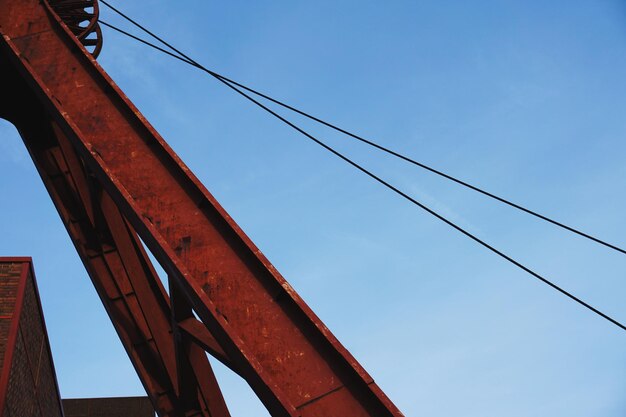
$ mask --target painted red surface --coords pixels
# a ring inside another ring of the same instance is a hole
[[[402,415],[361,366],[337,340],[138,111],[48,6],[37,0],[0,0],[0,72],[3,91],[10,92],[0,99],[0,115],[16,125],[134,365],[158,413],[162,416],[192,415],[229,416],[205,353],[205,349],[244,378],[274,416],[335,417],[397,417]],[[169,275],[170,300],[145,253],[139,238],[145,243]]]

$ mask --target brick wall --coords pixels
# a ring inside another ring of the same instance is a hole
[[[61,402],[44,320],[31,261],[30,258],[0,258],[0,403],[1,417],[71,417],[154,417],[155,413],[148,397],[99,398],[87,399],[68,399]]]
[[[0,364],[2,364],[4,359],[9,333],[16,301],[18,286],[22,270],[22,264],[18,263],[0,263]]]
[[[3,417],[63,417],[56,378],[31,261],[27,258],[0,258],[0,363],[2,368],[0,372],[0,407]]]

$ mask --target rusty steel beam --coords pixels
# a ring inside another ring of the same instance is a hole
[[[169,299],[136,234],[107,195],[92,180],[65,137],[45,115],[39,103],[25,87],[22,80],[9,68],[0,63],[0,71],[4,76],[0,83],[13,99],[11,105],[12,112],[0,111],[0,115],[9,119],[16,125],[76,247],[88,270],[94,284],[137,371],[159,414],[163,416],[194,415],[178,413],[182,408],[187,414],[195,410],[196,415],[228,417],[228,410],[209,412],[209,402],[190,408],[179,405],[180,392],[176,392],[171,381],[177,379],[173,333],[170,324]],[[185,395],[222,398],[213,385],[196,382]],[[196,360],[203,373],[212,372],[206,356]],[[201,338],[212,340],[205,327]],[[229,363],[224,355],[220,360]]]
[[[180,400],[190,409],[194,408],[199,400],[203,401],[211,416],[220,416],[229,417],[230,415],[212,368],[206,359],[206,352],[198,345],[194,343],[194,339],[179,329],[178,323],[182,321],[197,321],[194,317],[192,308],[190,304],[181,292],[175,280],[169,279],[171,307],[171,316],[176,352],[176,360],[178,372],[178,387]],[[193,394],[194,387],[199,385],[207,388],[201,392],[201,398]]]
[[[165,381],[164,391],[173,392],[172,407],[196,403],[192,397],[181,395],[191,380],[206,381],[211,387],[203,398],[210,402],[214,395],[212,376],[199,371],[197,341],[207,340],[207,348],[215,340],[220,352],[249,384],[274,417],[398,417],[402,415],[353,357],[336,339],[130,102],[47,5],[37,0],[0,0],[0,56],[19,73],[45,110],[45,116],[57,125],[71,146],[91,177],[90,189],[76,193],[84,204],[85,217],[97,224],[102,223],[98,211],[117,209],[130,230],[136,231],[169,275],[182,303],[182,314],[174,312],[169,324],[178,339],[173,346],[175,369],[186,374],[182,379],[162,363],[160,374],[138,369],[145,384]],[[146,350],[157,344],[149,325],[141,320],[129,324],[124,320],[140,317],[139,310],[110,315],[117,326],[128,325],[128,340],[136,333],[143,337]],[[189,326],[191,307],[212,336],[192,337],[194,326]],[[69,232],[84,233],[85,252],[89,252],[100,231],[68,227]],[[130,293],[118,290],[120,299],[130,311]],[[62,217],[67,196],[59,194],[60,210]],[[94,190],[99,191],[100,200],[89,196]],[[105,242],[110,247],[115,246],[114,238]],[[220,401],[213,400],[212,405],[220,409]]]

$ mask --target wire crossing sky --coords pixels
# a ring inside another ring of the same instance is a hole
[[[350,167],[306,143],[229,92],[205,81],[205,77],[107,30],[99,62],[320,317],[372,375],[406,415],[621,417],[626,411],[626,343],[623,333],[533,282],[435,220],[421,215]],[[568,225],[576,225],[621,248],[626,232],[625,134],[626,8],[622,1],[542,2],[400,2],[231,3],[201,2],[189,6],[160,0],[149,3],[125,2],[122,8],[201,62],[217,63],[221,71],[314,114],[331,115],[336,126],[357,126],[363,138],[385,138],[385,147],[418,156],[439,170],[524,205]],[[0,194],[20,197],[0,199],[3,254],[33,256],[63,397],[141,395],[142,389],[13,127],[0,123]],[[613,317],[625,317],[626,263],[622,255],[516,213],[382,154],[378,155],[299,115],[293,121],[475,235],[487,236],[496,247],[519,258]],[[218,375],[234,415],[268,415],[237,378],[219,367]],[[102,20],[119,27],[123,21],[103,7]]]
[[[332,129],[373,147],[440,176],[472,190],[538,218],[621,253],[626,255],[626,250],[602,240],[589,234],[567,225],[489,192],[443,172],[362,137],[292,106],[213,71],[200,64],[178,49],[121,11],[105,1],[101,0],[101,2],[122,17],[170,49],[171,52],[104,21],[100,20],[102,24],[114,30],[168,55],[191,65],[203,71],[221,81],[232,89],[250,100],[251,98],[232,86],[238,87],[244,90]]]
[[[234,91],[306,137],[384,186],[418,207],[437,218],[482,246],[486,248],[577,303],[622,329],[626,331],[626,326],[587,303],[491,245],[415,199],[348,157],[333,148],[253,98],[237,87],[242,84],[233,82],[199,64],[194,60],[119,10],[102,0],[103,4],[107,5],[119,15],[175,52],[176,54],[171,53],[112,25],[101,21],[106,26],[131,38],[139,41],[173,57],[178,58],[212,76]],[[498,200],[532,214],[536,217],[547,221],[622,253],[626,253],[621,249],[555,221],[504,200],[489,193],[479,190],[482,194],[493,196]],[[469,189],[478,190],[475,186],[469,186]],[[303,114],[306,118],[320,120]],[[263,95],[271,101],[276,102],[275,100]],[[243,87],[248,91],[254,91],[249,88]],[[396,153],[391,152],[396,156],[401,156]],[[452,178],[445,174],[441,174],[446,177]],[[255,95],[261,95],[255,91]],[[454,178],[454,182],[460,182]],[[282,105],[284,107],[293,107]]]

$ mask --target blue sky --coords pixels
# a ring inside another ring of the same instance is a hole
[[[295,288],[407,416],[614,417],[626,415],[626,334],[501,260],[432,217],[415,208],[193,69],[107,31],[100,63]],[[207,66],[415,158],[624,247],[626,243],[626,116],[626,4],[617,0],[571,1],[427,1],[209,2],[179,3],[164,1],[114,3]],[[14,128],[0,120],[0,195],[12,197],[0,200],[0,255],[33,255],[61,390],[64,397],[143,395],[142,388],[128,360]],[[303,121],[310,130],[430,206],[621,321],[626,321],[626,258],[493,202]],[[234,416],[268,415],[239,378],[218,367],[220,379]],[[102,18],[118,25],[124,24],[103,6]]]

